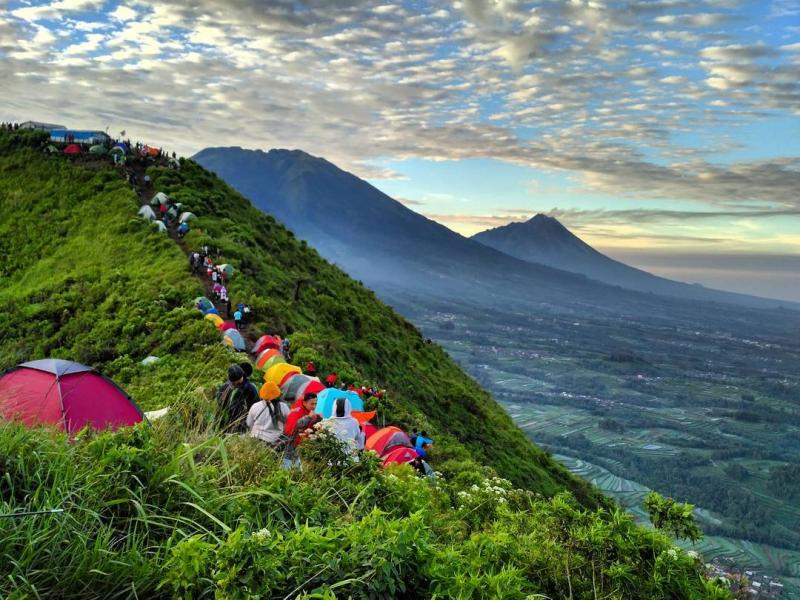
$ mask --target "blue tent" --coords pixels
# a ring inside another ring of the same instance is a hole
[[[229,329],[224,332],[223,337],[223,343],[237,350],[245,351],[246,347],[246,343],[243,337],[239,331],[235,329]]]
[[[217,309],[213,306],[209,307],[211,308],[205,308],[203,311],[204,315],[213,314],[219,315],[219,313]]]
[[[127,145],[123,142],[118,142],[120,143],[115,144],[114,148],[119,148],[126,153],[130,151]]]
[[[315,412],[321,415],[326,419],[332,416],[336,400],[342,397],[349,399],[352,411],[364,411],[364,406],[361,398],[356,392],[341,390],[334,388],[328,388],[318,393],[317,398],[318,400]]]

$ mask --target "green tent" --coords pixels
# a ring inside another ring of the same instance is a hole
[[[91,146],[89,150],[89,153],[99,155],[106,154],[106,148],[102,144],[98,144],[98,145]]]
[[[220,264],[222,265],[218,265],[218,268],[222,270],[225,274],[228,277],[230,277],[234,274],[235,270],[233,266],[229,264]]]
[[[46,152],[51,153],[59,153],[59,151],[57,147],[51,144],[46,147]]]

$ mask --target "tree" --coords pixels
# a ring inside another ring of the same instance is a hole
[[[693,505],[686,503],[679,503],[671,498],[665,498],[656,492],[652,491],[645,497],[644,506],[649,514],[651,521],[656,528],[670,534],[679,539],[688,539],[694,542],[702,539],[703,535],[696,523],[693,514]]]

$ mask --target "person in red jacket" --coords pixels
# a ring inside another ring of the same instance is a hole
[[[335,373],[331,373],[325,380],[326,386],[329,388],[335,387],[338,377]]]
[[[305,374],[313,377],[317,375],[317,369],[315,363],[312,361],[308,361],[305,367],[304,372]]]
[[[284,430],[284,434],[292,439],[291,447],[296,448],[302,441],[304,436],[312,429],[315,424],[321,420],[321,415],[315,414],[314,412],[317,402],[317,395],[314,393],[307,393],[292,406],[292,409],[287,418]]]

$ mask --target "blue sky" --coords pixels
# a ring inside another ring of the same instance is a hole
[[[743,291],[771,293],[800,300],[800,273],[780,257],[800,257],[800,4],[795,0],[553,0],[549,1],[483,0],[387,2],[324,0],[218,0],[126,2],[99,0],[10,1],[0,4],[0,74],[4,83],[0,120],[44,120],[76,127],[109,128],[188,155],[210,145],[300,148],[329,160],[363,177],[412,208],[466,235],[541,212],[553,214],[588,242],[609,253],[670,276]],[[759,256],[775,268],[751,268],[729,256]],[[763,273],[774,273],[777,285],[767,286]],[[704,256],[693,265],[679,257]]]

